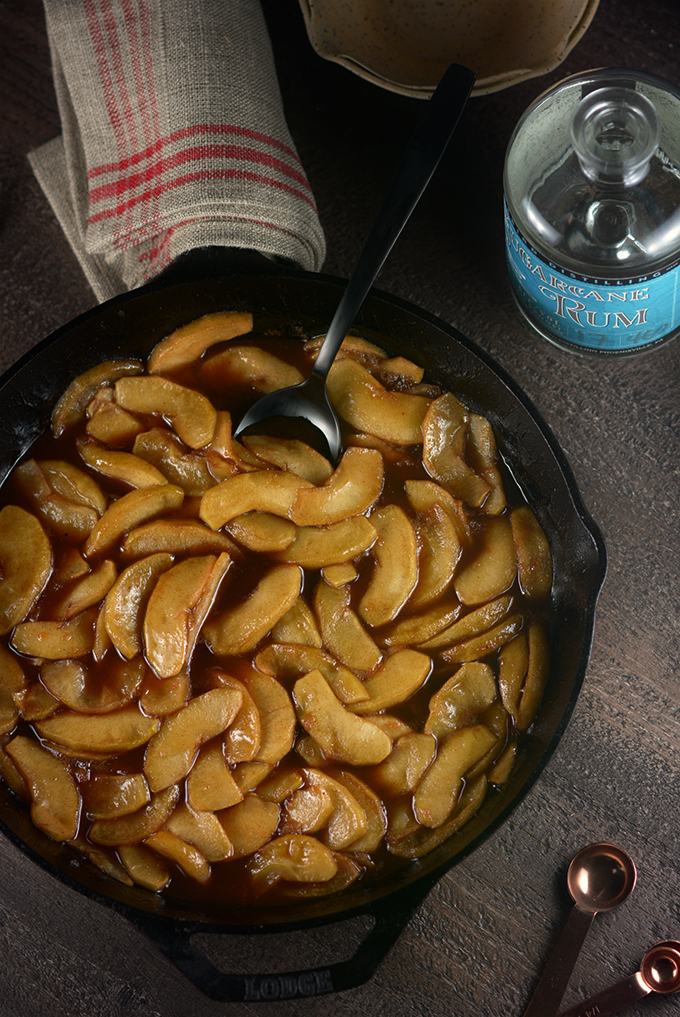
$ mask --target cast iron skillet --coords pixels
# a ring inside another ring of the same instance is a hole
[[[366,889],[351,887],[335,896],[282,905],[254,905],[245,909],[160,897],[139,887],[127,888],[85,862],[74,868],[70,850],[53,842],[32,826],[26,809],[7,789],[0,797],[0,828],[32,858],[69,886],[122,913],[162,951],[200,990],[215,1000],[271,1000],[332,992],[361,984],[369,979],[435,881],[488,837],[511,813],[539,776],[565,730],[584,679],[592,638],[596,601],[607,569],[603,538],[584,509],[572,473],[552,433],[519,387],[474,343],[443,322],[409,304],[373,290],[352,329],[395,354],[405,355],[426,368],[426,377],[455,392],[471,409],[487,415],[494,428],[502,457],[539,518],[552,546],[555,578],[551,611],[552,668],[549,686],[535,724],[523,740],[513,772],[504,787],[490,793],[475,817],[441,846],[423,858],[374,879]],[[208,312],[232,308],[247,309],[277,325],[286,320],[312,335],[322,332],[332,315],[345,283],[330,277],[275,267],[252,253],[199,249],[182,258],[162,280],[90,310],[43,341],[0,379],[0,480],[48,425],[52,405],[74,376],[100,361],[119,356],[146,356],[161,338],[180,325]],[[358,916],[371,915],[375,923],[354,958],[325,967],[275,975],[245,976],[219,971],[191,942],[195,932],[235,933],[296,930]]]

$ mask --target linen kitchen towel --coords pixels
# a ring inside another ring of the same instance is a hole
[[[325,243],[312,192],[287,127],[266,25],[258,0],[44,0],[48,32],[63,134],[29,154],[30,163],[99,301],[149,281],[181,253],[196,246],[213,245],[254,249],[311,271],[320,269],[325,255]]]

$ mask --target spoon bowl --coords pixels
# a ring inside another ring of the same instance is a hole
[[[661,941],[650,948],[643,958],[638,972],[590,997],[563,1013],[559,1017],[591,1017],[596,1014],[600,1017],[611,1017],[626,1006],[653,992],[661,994],[670,994],[680,990],[680,941]]]
[[[567,875],[567,883],[574,905],[561,935],[525,1012],[524,1017],[555,1017],[588,931],[596,914],[601,911],[610,911],[622,905],[634,889],[637,874],[634,862],[624,850],[610,843],[596,843],[588,846],[577,853],[571,861]]]
[[[303,383],[265,395],[250,408],[233,432],[236,439],[275,418],[301,421],[307,425],[306,432],[313,431],[324,446],[323,452],[336,464],[343,448],[339,423],[327,396],[325,380],[345,336],[390,251],[438,165],[467,102],[476,76],[463,65],[452,64],[445,73],[431,98],[398,167],[382,206],[332,320],[309,378]]]
[[[569,891],[577,907],[590,913],[605,912],[617,908],[624,902],[633,890],[636,880],[636,870],[631,858],[626,852],[612,844],[599,843],[588,846],[580,851],[571,861],[567,875],[567,883]]]

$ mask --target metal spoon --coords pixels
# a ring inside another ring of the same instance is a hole
[[[608,843],[599,843],[588,846],[576,854],[570,864],[567,875],[567,885],[575,904],[523,1017],[555,1017],[583,943],[596,913],[613,910],[623,904],[634,888],[637,876],[635,865],[630,857],[623,849]]]
[[[325,379],[344,337],[391,249],[439,163],[470,95],[475,79],[474,73],[461,65],[453,64],[448,68],[425,108],[424,114],[403,156],[374,225],[331,323],[309,378],[300,384],[265,395],[244,415],[234,432],[237,439],[247,430],[272,417],[301,419],[320,431],[333,462],[338,462],[342,446],[340,427],[327,395]]]
[[[562,1013],[559,1017],[591,1017],[596,1014],[600,1017],[608,1017],[619,1012],[622,1008],[652,992],[670,994],[680,990],[680,941],[661,941],[653,946],[644,956],[638,972],[606,989],[574,1007]]]

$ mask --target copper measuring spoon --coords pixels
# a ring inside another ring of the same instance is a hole
[[[600,1017],[610,1017],[629,1004],[653,992],[667,994],[680,991],[680,941],[661,941],[648,950],[642,960],[639,971],[568,1010],[563,1012],[559,1017],[591,1017],[594,1013]]]
[[[596,843],[588,846],[577,853],[571,861],[567,874],[568,889],[575,903],[526,1011],[523,1017],[555,1017],[582,946],[596,913],[613,910],[623,904],[634,888],[637,876],[635,865],[630,857],[623,849],[608,843]]]

